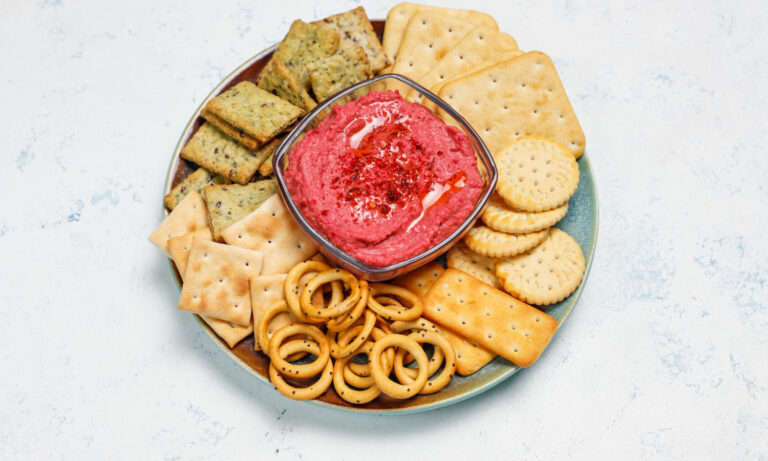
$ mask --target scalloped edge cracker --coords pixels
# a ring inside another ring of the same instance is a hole
[[[525,252],[538,245],[547,237],[548,229],[524,234],[511,234],[495,231],[485,226],[479,226],[471,229],[465,237],[464,241],[468,248],[474,252],[484,256],[496,258],[513,256]]]
[[[505,290],[511,294],[527,302],[539,305],[549,305],[563,300],[576,290],[584,276],[585,268],[585,259],[579,243],[565,232],[553,227],[549,232],[548,237],[539,246],[524,254],[497,262],[495,270]],[[539,266],[547,269],[539,271],[534,268]]]
[[[584,152],[585,137],[552,61],[546,54],[534,51],[450,82],[439,91],[438,95],[456,109],[476,130],[494,156],[514,140],[524,135],[538,135],[560,142],[577,158]]]
[[[217,241],[222,240],[222,232],[227,228],[258,208],[262,203],[277,192],[277,186],[274,180],[264,180],[244,185],[220,185],[208,186],[204,189],[208,212],[213,232],[213,238]]]
[[[194,191],[202,194],[205,186],[216,184],[223,184],[227,183],[227,179],[220,175],[215,174],[202,167],[190,174],[174,187],[171,190],[163,199],[164,205],[171,211],[178,205],[189,192]]]
[[[494,194],[489,201],[481,215],[481,219],[487,226],[496,231],[510,233],[526,233],[533,232],[548,228],[554,225],[562,219],[567,213],[569,207],[567,202],[559,207],[553,209],[540,212],[529,212],[516,210],[508,205],[505,201],[495,194]]]
[[[340,34],[340,48],[355,45],[362,47],[367,57],[373,72],[377,72],[392,64],[384,52],[383,48],[363,7],[361,6],[349,11],[330,16],[321,20],[310,23],[321,28],[333,30]]]
[[[253,82],[243,81],[210,100],[201,113],[203,117],[225,133],[250,149],[254,150],[274,137],[293,123],[306,112],[302,109],[275,95],[258,87]]]
[[[458,270],[449,268],[437,280],[424,299],[424,316],[441,326],[463,335],[484,347],[521,367],[527,367],[534,363],[546,347],[557,328],[558,324],[554,318],[535,308]]]
[[[149,240],[166,254],[170,257],[170,253],[168,249],[168,240],[173,237],[185,234],[209,227],[208,215],[206,211],[206,205],[201,195],[197,191],[193,191],[188,194],[162,222],[158,228],[150,235]]]
[[[460,270],[496,288],[501,288],[501,285],[495,273],[495,265],[497,258],[490,257],[481,255],[472,251],[463,242],[459,242],[452,248],[448,251],[446,256],[447,266],[453,268]]]
[[[315,100],[311,97],[307,91],[299,82],[295,76],[279,58],[273,57],[267,64],[259,75],[257,81],[258,87],[270,92],[307,112],[311,111],[316,105]]]
[[[430,70],[452,48],[468,33],[474,28],[474,24],[461,20],[441,15],[432,11],[421,11],[414,14],[409,21],[404,31],[403,38],[393,68],[393,73],[401,74],[420,82],[420,78]]]
[[[579,178],[579,168],[575,159],[564,146],[553,140],[537,136],[523,136],[498,152],[495,158],[498,171],[498,183],[495,191],[503,200],[515,209],[532,212],[539,212],[553,209],[565,205],[578,188]]]
[[[454,9],[425,5],[421,5],[407,2],[398,4],[391,8],[387,15],[383,37],[382,44],[385,53],[392,61],[396,60],[399,48],[403,38],[404,31],[410,19],[416,12],[423,11],[429,11],[436,12],[442,15],[466,21],[478,26],[488,27],[498,30],[498,26],[494,18],[489,15],[478,11]]]
[[[263,275],[287,273],[296,264],[305,260],[317,252],[315,244],[301,229],[285,206],[280,195],[276,194],[265,201],[254,211],[222,232],[222,236],[228,244],[259,251],[264,254],[264,260]]]
[[[251,306],[249,280],[261,273],[263,262],[263,255],[259,252],[203,240],[193,239],[182,286],[182,290],[178,305],[179,309],[245,326],[251,323]]]

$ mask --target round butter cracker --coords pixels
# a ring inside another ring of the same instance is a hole
[[[524,136],[515,141],[497,155],[496,160],[499,175],[497,192],[508,204],[518,210],[536,212],[549,210],[565,205],[576,190],[579,180],[579,172],[578,165],[572,154],[563,146],[555,141],[535,136]]]
[[[460,270],[496,288],[501,288],[500,282],[495,274],[495,268],[496,258],[484,256],[474,252],[467,247],[464,243],[460,242],[448,251],[447,256],[447,266]]]
[[[504,257],[510,257],[527,251],[537,246],[546,238],[548,231],[547,229],[536,232],[524,234],[509,234],[495,231],[485,226],[472,228],[463,241],[474,252],[484,256],[497,258]]]
[[[576,290],[583,277],[585,269],[585,259],[578,243],[569,235],[560,229],[551,228],[547,237],[540,245],[525,253],[517,256],[499,261],[495,267],[497,275],[505,291],[525,302],[538,305],[547,305],[556,303],[564,299]]]
[[[531,212],[519,211],[512,208],[499,197],[494,194],[491,198],[481,216],[482,221],[488,226],[494,230],[501,232],[512,233],[527,233],[537,231],[551,227],[563,218],[566,214],[568,210],[568,203],[554,209],[541,212]]]

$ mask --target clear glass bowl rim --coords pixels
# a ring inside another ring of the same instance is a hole
[[[377,76],[349,87],[335,94],[316,106],[296,125],[281,143],[273,158],[273,168],[281,194],[289,210],[301,228],[314,240],[320,244],[335,257],[362,273],[374,276],[397,272],[435,254],[440,253],[466,231],[476,220],[495,189],[498,178],[497,168],[492,156],[482,140],[471,125],[453,108],[437,96],[411,79],[402,75],[389,73]],[[289,153],[291,146],[318,114],[338,100],[360,89],[388,79],[395,79],[416,90],[454,118],[474,140],[479,152],[479,157],[489,176],[487,184],[481,197],[472,211],[461,225],[439,243],[425,251],[406,260],[384,267],[372,266],[361,261],[337,247],[310,225],[296,205],[285,183],[282,166],[282,158]]]

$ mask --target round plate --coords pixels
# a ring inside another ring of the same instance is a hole
[[[474,374],[464,377],[456,375],[449,386],[432,395],[420,395],[408,400],[391,399],[383,395],[366,405],[354,406],[344,401],[337,396],[332,386],[324,395],[311,403],[345,410],[392,414],[423,411],[437,408],[458,402],[488,390],[516,373],[521,369],[502,358],[498,357]],[[587,280],[593,258],[597,236],[598,222],[598,203],[592,168],[585,153],[578,161],[580,172],[580,181],[576,194],[570,199],[568,215],[556,226],[565,231],[579,242],[586,258],[586,272],[580,285],[572,295],[559,303],[543,308],[545,312],[554,317],[561,326],[576,303]],[[254,81],[276,47],[276,45],[265,50],[247,61],[235,70],[213,89],[193,115],[181,136],[171,160],[165,186],[165,194],[194,170],[180,156],[181,149],[203,122],[200,112],[208,101],[230,87],[244,80]],[[268,361],[266,356],[253,350],[253,336],[251,335],[231,349],[198,317],[200,324],[219,347],[236,362],[262,382],[272,387],[268,378]],[[372,20],[374,28],[381,38],[384,26],[384,20]],[[171,267],[180,288],[181,279],[172,261]],[[283,398],[276,391],[273,395]]]

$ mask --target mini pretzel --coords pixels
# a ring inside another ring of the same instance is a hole
[[[268,354],[269,341],[270,339],[268,333],[268,326],[272,319],[278,314],[282,312],[291,312],[285,301],[278,301],[271,305],[267,310],[263,312],[256,327],[257,339],[262,352]]]
[[[273,362],[270,363],[269,372],[270,380],[277,390],[283,395],[292,399],[299,400],[309,400],[314,399],[325,393],[332,383],[333,373],[333,363],[329,359],[325,364],[320,377],[316,382],[309,386],[304,388],[298,388],[287,384]]]
[[[299,280],[304,273],[313,272],[322,272],[330,269],[330,266],[322,262],[310,260],[298,264],[289,271],[284,283],[284,290],[287,306],[297,319],[302,322],[316,324],[323,323],[323,319],[319,319],[308,317],[301,308],[299,297]]]
[[[330,349],[328,341],[321,331],[315,326],[304,324],[293,324],[284,327],[275,332],[269,342],[269,356],[271,361],[271,365],[277,368],[281,373],[298,378],[304,378],[314,376],[320,373],[330,359]],[[320,353],[314,361],[308,364],[299,365],[288,362],[279,353],[279,349],[285,339],[294,335],[307,335],[320,345]]]
[[[373,312],[366,310],[364,314],[365,319],[363,327],[358,335],[352,340],[344,346],[339,345],[336,340],[337,333],[329,331],[328,334],[328,340],[331,345],[331,354],[335,359],[339,359],[354,355],[354,353],[369,337],[374,327],[377,318]]]
[[[299,303],[304,314],[311,317],[325,320],[342,315],[354,307],[360,296],[359,282],[354,275],[341,269],[330,269],[320,273],[311,279],[300,295]],[[314,305],[311,295],[324,285],[333,282],[342,282],[350,287],[350,295],[341,301],[332,300],[328,307]]]
[[[409,398],[420,392],[427,382],[428,374],[428,360],[426,354],[420,345],[412,338],[398,334],[392,334],[386,336],[375,342],[370,357],[371,374],[376,384],[383,392],[391,397],[401,399]],[[418,374],[415,380],[407,384],[399,384],[391,381],[383,366],[382,353],[388,348],[393,346],[404,349],[414,356],[418,365]]]
[[[357,404],[364,404],[370,402],[380,395],[381,391],[372,380],[367,386],[363,385],[358,385],[361,383],[350,383],[350,384],[363,390],[358,390],[350,388],[345,381],[346,377],[344,371],[352,357],[350,356],[335,361],[334,368],[333,385],[339,397],[350,403]]]
[[[370,364],[366,363],[362,364],[349,361],[344,368],[344,377],[346,382],[356,387],[363,388],[368,387],[375,382],[370,377]],[[366,354],[370,360],[370,355],[374,342],[388,334],[375,326],[370,336],[374,341],[367,341],[352,355],[362,354]],[[339,335],[338,342],[341,346],[347,344],[350,338],[357,334],[363,328],[361,325],[353,327]],[[386,350],[384,358],[384,367],[387,372],[391,373],[394,363],[395,351],[393,347]]]
[[[413,339],[420,344],[427,343],[435,345],[435,355],[433,355],[433,361],[430,362],[428,374],[431,376],[439,369],[443,359],[438,360],[434,357],[441,350],[445,358],[445,365],[443,369],[437,377],[427,381],[420,394],[431,394],[438,391],[450,383],[451,378],[455,372],[456,360],[455,353],[451,345],[444,336],[432,331],[425,330],[411,333],[408,337]],[[412,382],[416,376],[416,370],[404,368],[403,363],[404,350],[400,349],[396,353],[394,366],[395,374],[400,381],[405,384]]]
[[[355,323],[362,315],[366,308],[369,296],[369,284],[364,280],[360,280],[359,283],[360,293],[360,297],[357,303],[354,307],[351,312],[348,312],[327,322],[326,326],[329,331],[342,331],[347,329]]]
[[[404,288],[394,285],[379,283],[375,283],[370,286],[368,303],[368,307],[387,320],[393,321],[405,321],[414,320],[420,317],[423,311],[423,303],[415,294]],[[402,305],[390,305],[384,306],[375,299],[380,295],[390,295],[395,296],[410,305],[410,309]]]

